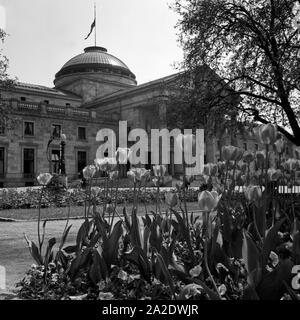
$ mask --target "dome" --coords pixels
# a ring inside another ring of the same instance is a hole
[[[56,79],[61,76],[68,75],[76,73],[89,72],[97,72],[99,71],[111,73],[118,74],[129,77],[135,80],[135,76],[129,69],[126,64],[116,57],[106,52],[108,50],[102,47],[94,46],[92,47],[88,47],[84,49],[84,53],[78,55],[72,58],[67,62],[63,66],[60,70],[55,76]]]

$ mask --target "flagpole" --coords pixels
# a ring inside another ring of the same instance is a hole
[[[94,14],[95,28],[95,34],[94,32],[95,40],[95,48],[97,45],[97,40],[96,42],[97,37],[96,26],[96,1],[94,4]]]

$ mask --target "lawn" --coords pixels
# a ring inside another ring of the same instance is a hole
[[[6,218],[25,221],[28,220],[36,220],[38,217],[38,209],[18,209],[0,210],[0,218]],[[65,219],[68,214],[68,207],[52,207],[50,208],[41,208],[41,219]],[[74,206],[70,208],[70,217],[74,218],[83,217],[84,215],[84,206]],[[147,211],[149,213],[156,210],[156,208],[154,204],[147,205],[146,207],[141,204],[138,211],[140,215],[144,215]],[[198,206],[197,202],[190,202],[186,205],[188,205],[189,211],[198,211]],[[131,212],[132,208],[132,204],[128,204],[124,206],[126,206],[127,212]],[[120,206],[119,205],[117,210],[121,216],[124,207]],[[165,204],[162,204],[161,208],[161,212],[163,212],[167,209]],[[102,207],[98,207],[98,208],[101,213]]]
[[[29,239],[36,242],[37,236],[37,226],[35,222],[23,221],[25,222],[0,222],[0,253],[1,251],[0,260],[0,265],[6,267],[6,290],[13,290],[17,281],[18,281],[24,277],[25,273],[34,262],[30,254],[24,236],[25,232]],[[49,221],[47,224],[45,240],[55,236],[58,242],[59,241],[65,226],[65,221]],[[71,222],[72,226],[68,240],[68,243],[74,243],[76,234],[79,227],[83,220],[74,220]]]
[[[6,218],[10,218],[23,221],[11,222],[0,222],[0,253],[0,265],[6,267],[6,286],[9,291],[15,289],[15,284],[24,277],[25,273],[34,262],[30,254],[24,236],[24,232],[30,240],[36,241],[37,237],[37,227],[36,220],[38,216],[38,209],[13,209],[11,210],[0,210],[0,217]],[[65,226],[66,220],[58,220],[56,221],[48,221],[46,228],[46,241],[53,236],[59,241]],[[65,219],[69,209],[53,207],[54,208],[45,208],[41,209],[41,215],[42,219]],[[81,218],[76,220],[71,220],[70,223],[72,226],[67,243],[73,244],[79,227],[82,222]],[[84,207],[71,207],[70,216],[74,218],[82,217],[84,213]],[[198,207],[196,202],[188,204],[189,211],[198,211]],[[146,212],[146,208],[141,205],[139,209],[139,215],[144,215]],[[155,211],[155,204],[147,205],[147,212],[150,213],[151,210]],[[126,206],[129,213],[132,208],[132,204]],[[166,210],[165,205],[162,205],[161,210],[162,212]],[[119,207],[118,212],[122,215],[122,208]]]

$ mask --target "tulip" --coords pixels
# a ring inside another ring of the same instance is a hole
[[[300,165],[300,161],[296,159],[292,158],[289,158],[288,160],[283,163],[283,165],[284,169],[290,172],[294,172],[299,169]]]
[[[190,145],[192,148],[195,144],[195,136],[192,134],[179,134],[175,139],[175,140],[177,144],[180,148],[182,150],[184,150],[184,145]]]
[[[115,170],[114,171],[110,171],[109,174],[109,179],[112,180],[116,180],[118,178],[119,172],[120,171]]]
[[[146,180],[150,175],[150,170],[146,170],[145,168],[131,168],[127,173],[128,178],[130,178],[134,183],[139,182],[143,181],[141,180]]]
[[[247,176],[244,174],[245,175],[241,175],[241,176],[240,179],[241,177],[241,181],[244,185],[245,184],[247,180]]]
[[[242,149],[231,145],[227,146],[223,146],[222,149],[222,157],[227,161],[237,161],[241,160],[242,157],[244,152],[243,151]]]
[[[185,181],[188,185],[189,184],[195,180],[195,177],[192,175],[186,175],[185,177]]]
[[[273,144],[276,140],[277,136],[277,126],[270,123],[267,124],[263,124],[253,129],[254,132],[256,136],[261,143],[269,145],[269,144]]]
[[[244,152],[244,150],[240,148],[237,148],[236,152],[233,159],[232,160],[236,161],[240,161],[242,159]]]
[[[153,177],[152,180],[152,181],[154,185],[155,186],[159,186],[159,179],[157,177]],[[176,187],[177,189],[177,185],[176,183]]]
[[[113,205],[112,204],[108,204],[106,207],[106,213],[109,215],[113,214],[115,210]]]
[[[247,168],[247,164],[243,162],[240,161],[238,164],[239,169],[243,172],[245,172]]]
[[[243,161],[247,163],[249,163],[253,161],[255,157],[253,153],[249,151],[245,151],[243,155]]]
[[[39,184],[44,186],[48,185],[48,184],[51,180],[53,176],[49,173],[41,173],[37,178],[37,180]]]
[[[130,157],[132,153],[131,149],[127,148],[123,148],[119,147],[115,153],[116,159],[120,164],[127,164],[127,162]]]
[[[166,192],[165,195],[165,201],[167,205],[171,208],[175,207],[177,205],[178,199],[176,193],[172,192]]]
[[[263,166],[265,162],[266,158],[266,153],[263,149],[263,151],[257,151],[256,153],[256,157],[257,163],[259,166]]]
[[[164,165],[154,165],[153,168],[154,175],[157,177],[163,177],[165,175],[166,171],[166,166]]]
[[[97,158],[94,161],[95,164],[98,169],[104,172],[108,172],[113,170],[116,168],[117,164],[116,158],[111,158],[108,157],[104,158],[101,159]]]
[[[243,173],[239,170],[230,170],[228,173],[229,177],[233,179],[234,180],[236,180],[240,178],[242,174]]]
[[[270,181],[276,181],[280,178],[281,174],[281,171],[273,168],[269,168],[267,172],[268,177]]]
[[[284,152],[285,146],[285,141],[281,138],[277,140],[276,141],[274,144],[275,148],[277,152],[277,153],[282,154]]]
[[[92,179],[96,172],[96,170],[97,170],[95,165],[90,165],[86,166],[83,170],[83,177],[87,180]]]
[[[228,146],[223,146],[221,151],[222,155],[223,158],[227,161],[233,160],[232,159],[233,155],[236,151],[236,147],[230,145]]]
[[[222,195],[217,195],[219,194],[215,191],[212,191],[210,192],[206,190],[201,192],[200,192],[198,196],[198,204],[200,208],[201,211],[212,211],[217,205]]]
[[[262,192],[260,187],[256,185],[249,185],[245,190],[245,195],[246,199],[250,202],[255,202],[259,200],[262,196]]]
[[[203,174],[209,176],[214,176],[216,175],[218,171],[218,167],[217,164],[212,163],[208,163],[204,165],[203,170]]]
[[[92,192],[93,197],[97,197],[101,191],[100,187],[96,187],[98,186],[94,187],[91,189],[91,194]]]
[[[217,166],[218,166],[218,170],[219,172],[223,172],[225,169],[225,162],[223,161],[218,161]]]
[[[64,175],[60,175],[58,178],[60,184],[65,187],[67,188],[68,186],[68,177]]]

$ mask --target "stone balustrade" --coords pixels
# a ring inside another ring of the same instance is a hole
[[[43,103],[27,102],[22,102],[13,99],[9,100],[5,100],[1,99],[0,103],[4,104],[9,107],[13,110],[21,112],[27,112],[41,114],[46,114],[54,116],[56,115],[61,117],[63,114],[67,117],[81,118],[88,119],[93,119],[113,121],[117,120],[116,114],[103,114],[99,115],[95,110],[85,110],[68,106],[48,105]]]

